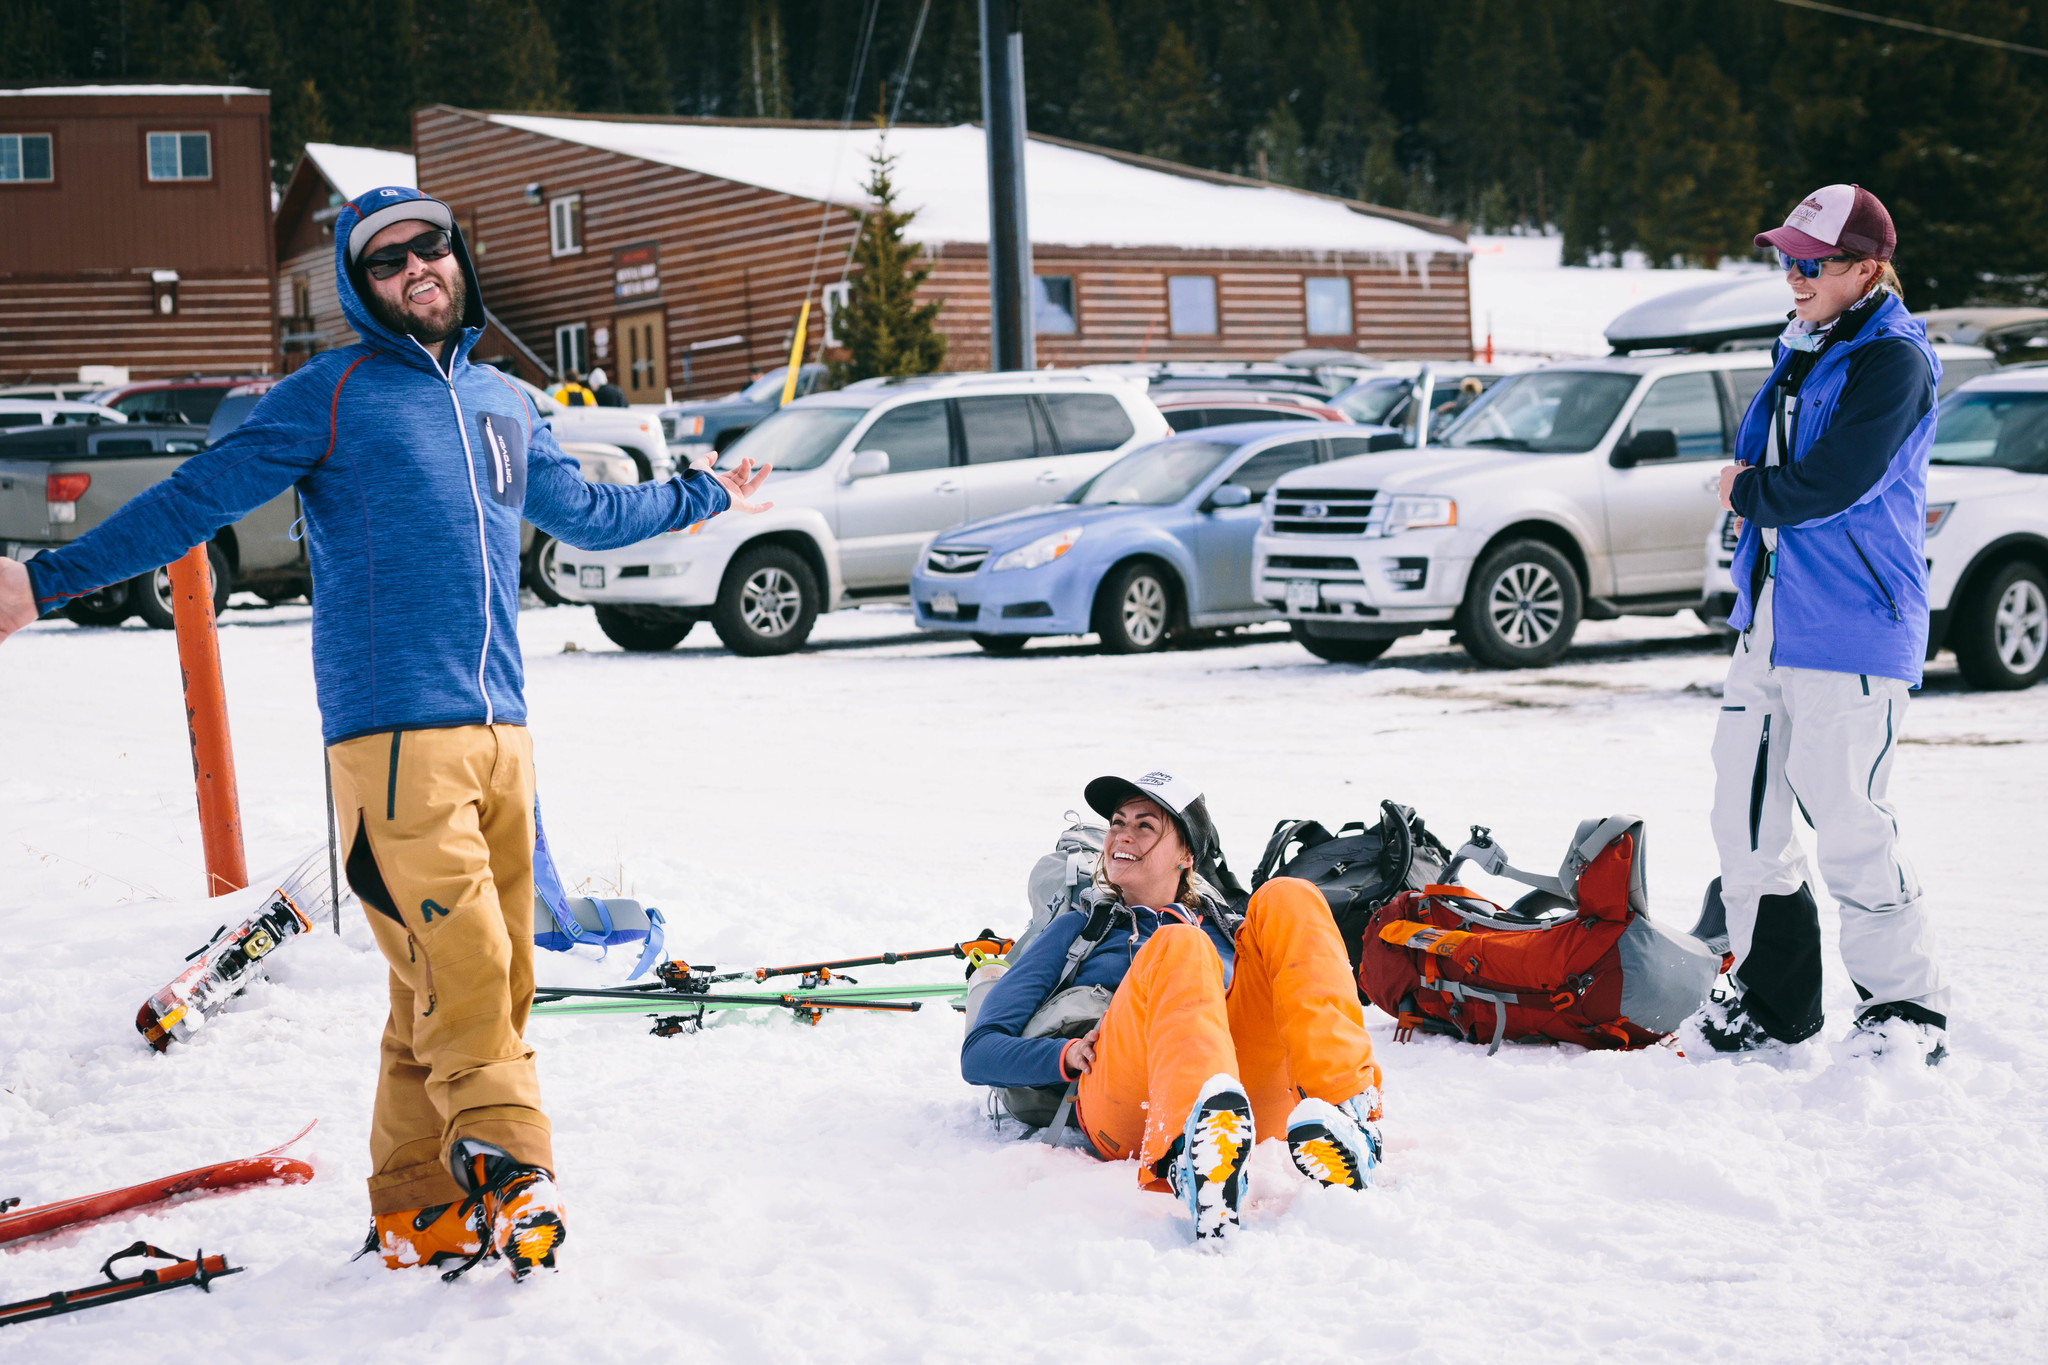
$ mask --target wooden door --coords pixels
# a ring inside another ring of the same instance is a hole
[[[657,404],[663,402],[667,384],[664,315],[659,309],[616,317],[614,350],[618,373],[615,381],[624,392],[629,404]]]

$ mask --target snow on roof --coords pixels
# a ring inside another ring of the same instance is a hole
[[[156,85],[69,85],[0,89],[0,96],[195,96],[268,95],[268,89],[223,85],[160,84]]]
[[[1469,254],[1463,242],[1409,224],[1354,211],[1336,201],[1275,186],[1225,185],[1127,164],[1112,157],[1033,139],[1026,150],[1028,224],[1032,242],[1047,245],[1330,252]],[[491,121],[530,132],[812,200],[863,207],[871,153],[882,135],[875,128],[822,129],[626,122],[498,114]],[[918,212],[905,236],[924,243],[988,241],[988,199],[983,132],[976,126],[895,129],[887,135],[900,207]]]
[[[323,176],[346,199],[352,200],[369,190],[389,186],[417,188],[416,162],[414,155],[376,148],[320,143],[306,143],[305,151]]]

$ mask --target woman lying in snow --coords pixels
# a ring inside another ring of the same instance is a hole
[[[1144,1188],[1170,1189],[1189,1206],[1198,1239],[1222,1236],[1236,1227],[1257,1133],[1285,1133],[1295,1165],[1323,1184],[1363,1189],[1379,1159],[1380,1078],[1342,941],[1321,892],[1309,881],[1276,877],[1258,889],[1240,921],[1196,868],[1213,865],[1217,839],[1200,791],[1186,780],[1155,770],[1138,779],[1104,776],[1087,785],[1086,800],[1109,821],[1107,839],[1084,906],[1053,919],[982,999],[962,1048],[962,1075],[970,1084],[1006,1087],[1072,1086],[1074,1121],[1102,1159],[1137,1159]],[[1041,1036],[1061,994],[1090,987],[1112,992],[1098,1022],[1081,1037]]]

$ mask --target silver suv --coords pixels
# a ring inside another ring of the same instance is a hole
[[[746,655],[781,654],[802,647],[820,611],[871,601],[907,601],[912,572],[925,546],[949,527],[1057,500],[1130,449],[1172,434],[1141,388],[1118,375],[1046,372],[939,375],[892,381],[870,381],[792,401],[751,429],[722,455],[721,469],[747,458],[775,467],[763,493],[774,509],[756,516],[724,516],[614,551],[557,551],[555,589],[565,600],[591,602],[606,635],[627,650],[669,650],[707,616],[728,648]]]

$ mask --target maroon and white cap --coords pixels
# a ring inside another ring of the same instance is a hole
[[[1842,253],[1882,260],[1892,259],[1896,245],[1896,233],[1891,216],[1874,194],[1855,184],[1836,184],[1823,187],[1808,195],[1793,209],[1781,227],[1756,235],[1754,245],[1774,247],[1795,259],[1815,260]]]

